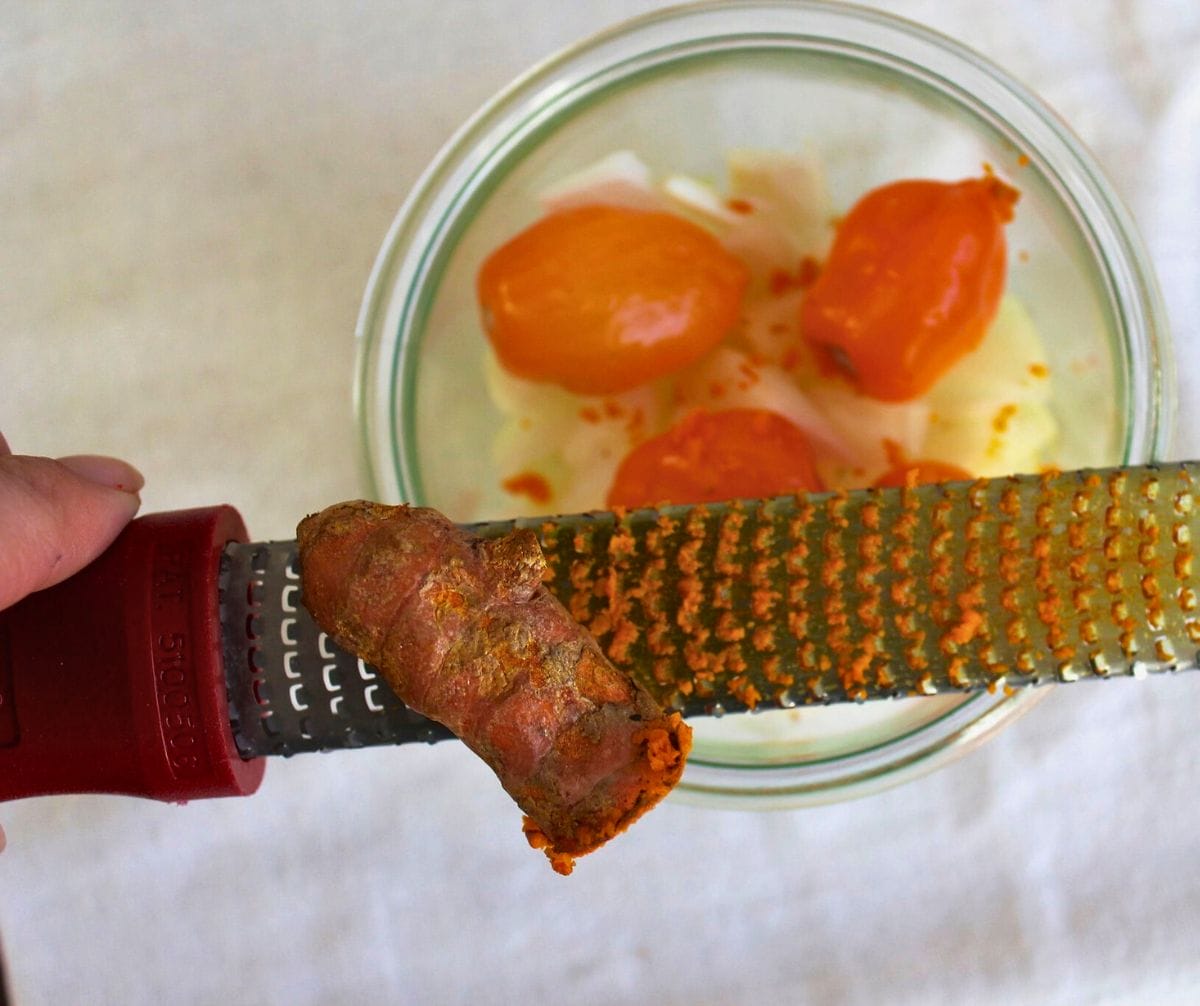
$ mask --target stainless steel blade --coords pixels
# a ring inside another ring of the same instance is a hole
[[[550,568],[552,592],[595,634],[611,658],[663,700],[690,715],[755,708],[1026,687],[1048,683],[1195,668],[1200,621],[1192,545],[1198,465],[1181,464],[1015,477],[950,484],[485,523],[470,529],[489,538],[523,526],[537,533]],[[403,707],[373,670],[326,639],[303,608],[293,542],[229,546],[223,570],[222,612],[233,721],[242,752],[259,755],[440,738],[448,732]]]

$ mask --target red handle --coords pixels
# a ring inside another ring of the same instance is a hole
[[[254,793],[262,779],[264,759],[241,760],[231,731],[222,658],[218,602],[220,552],[229,541],[247,541],[246,527],[233,507],[222,506],[144,516],[134,521],[99,559],[63,584],[32,595],[0,615],[0,800],[71,791],[120,793],[173,801]]]

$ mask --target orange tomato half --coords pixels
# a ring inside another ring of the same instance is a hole
[[[800,316],[803,334],[828,369],[845,373],[863,393],[882,400],[901,401],[920,396],[961,357],[978,346],[997,311],[1007,275],[1004,224],[1011,219],[1018,192],[991,175],[954,183],[920,180],[899,181],[871,191],[858,202],[840,224],[827,262],[805,298]]]
[[[809,441],[804,432],[780,414],[765,410],[742,408],[714,412],[696,411],[672,428],[639,444],[623,459],[607,498],[607,505],[627,507],[651,506],[666,502],[680,504],[773,496],[821,489]]]
[[[673,214],[597,205],[565,210],[545,217],[489,255],[478,276],[477,291],[486,332],[501,363],[514,374],[535,381],[554,382],[575,393],[593,395],[623,392],[691,364],[713,348],[736,324],[748,278],[746,268],[705,230]]]

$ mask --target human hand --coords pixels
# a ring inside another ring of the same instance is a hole
[[[0,611],[29,594],[63,581],[100,555],[133,517],[141,503],[137,494],[144,484],[141,474],[125,462],[112,458],[84,455],[54,459],[14,455],[0,434]]]
[[[31,593],[57,584],[87,565],[104,551],[136,513],[143,481],[141,474],[125,462],[113,458],[85,455],[57,459],[14,455],[0,433],[0,611]],[[0,851],[4,846],[4,835],[0,829]]]

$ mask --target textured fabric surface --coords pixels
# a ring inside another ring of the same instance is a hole
[[[11,845],[0,858],[0,928],[16,1003],[665,1003],[1193,1003],[1200,997],[1199,919],[1200,675],[1063,690],[970,756],[924,779],[864,800],[795,812],[727,813],[670,803],[564,881],[523,845],[515,811],[483,766],[456,745],[302,758],[272,766],[257,797],[176,807],[101,796],[43,799],[0,807]],[[550,0],[404,0],[394,3],[1,2],[0,26],[0,425],[15,451],[54,454],[100,451],[126,456],[146,473],[145,510],[232,501],[257,537],[289,537],[299,515],[360,492],[350,395],[354,316],[378,244],[410,184],[451,131],[503,82],[561,45],[654,3],[567,4]],[[1091,147],[1142,225],[1173,319],[1180,378],[1177,456],[1200,457],[1200,8],[1191,0],[900,0],[880,5],[952,34],[999,62],[1045,97]]]

